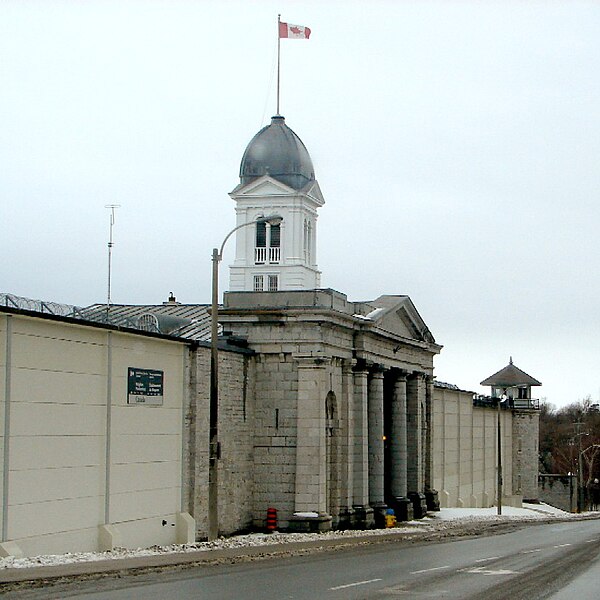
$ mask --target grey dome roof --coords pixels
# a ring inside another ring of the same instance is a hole
[[[302,141],[285,123],[284,117],[278,115],[271,118],[271,124],[263,128],[252,138],[243,155],[240,168],[240,182],[244,185],[261,176],[268,175],[297,190],[302,188],[309,182],[315,180],[314,168],[308,152]]]

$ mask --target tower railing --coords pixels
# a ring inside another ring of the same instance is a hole
[[[255,247],[255,264],[278,264],[280,261],[281,251],[281,247]]]

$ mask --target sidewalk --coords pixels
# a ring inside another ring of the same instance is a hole
[[[336,531],[318,534],[286,534],[282,533],[264,534],[260,533],[222,538],[213,542],[200,542],[190,545],[157,546],[147,549],[120,549],[112,552],[98,553],[81,553],[21,558],[8,557],[0,560],[0,583],[28,581],[97,574],[144,568],[157,568],[197,563],[205,564],[226,559],[295,553],[313,549],[328,549],[342,546],[381,542],[414,540],[420,538],[424,541],[437,537],[473,534],[481,530],[482,524],[597,518],[599,513],[570,514],[545,504],[534,504],[520,508],[504,507],[502,516],[496,515],[496,508],[479,509],[475,508],[444,509],[423,519],[400,524],[397,528],[364,531],[358,530]]]

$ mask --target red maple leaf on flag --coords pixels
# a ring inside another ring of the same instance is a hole
[[[302,33],[301,29],[297,27],[293,26],[290,26],[290,31],[294,34],[298,34]]]

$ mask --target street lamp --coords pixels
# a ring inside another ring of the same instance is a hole
[[[502,515],[502,499],[503,487],[502,464],[502,449],[501,426],[501,403],[505,403],[507,399],[506,393],[502,393],[502,397],[498,399],[497,406],[497,514]]]
[[[219,406],[218,383],[218,282],[219,263],[222,259],[223,250],[226,243],[233,233],[244,227],[259,223],[267,223],[272,226],[281,224],[283,218],[278,215],[271,215],[266,217],[262,216],[253,221],[249,221],[237,226],[229,232],[222,242],[220,249],[214,248],[212,254],[212,294],[211,317],[211,364],[210,387],[209,416],[209,474],[208,497],[208,536],[209,542],[218,538],[218,461],[220,454],[220,446],[218,438],[218,412]]]

